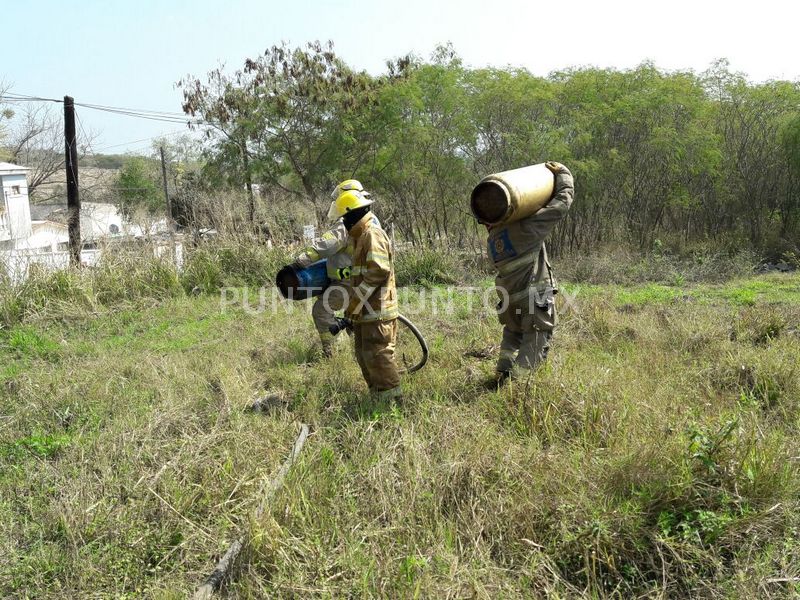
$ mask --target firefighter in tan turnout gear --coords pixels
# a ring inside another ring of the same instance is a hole
[[[400,376],[395,360],[398,308],[393,259],[393,251],[388,237],[370,211],[371,200],[358,190],[344,190],[331,204],[329,215],[333,218],[341,217],[352,244],[351,292],[346,314],[353,324],[355,354],[365,380],[371,393],[378,399],[398,399],[401,395]]]
[[[495,382],[499,385],[509,378],[529,373],[546,359],[550,342],[557,320],[554,296],[557,292],[557,286],[547,255],[545,240],[552,229],[567,213],[574,199],[574,186],[572,173],[561,163],[549,162],[545,164],[555,177],[554,192],[549,202],[532,215],[515,222],[498,224],[489,228],[488,251],[497,271],[496,284],[501,301],[498,307],[498,316],[503,328],[500,355],[496,365]]]
[[[327,275],[332,282],[322,295],[318,296],[312,307],[312,317],[321,341],[322,352],[326,356],[331,356],[335,337],[329,331],[330,327],[335,324],[335,312],[342,311],[349,305],[351,288],[350,282],[352,263],[352,245],[346,228],[341,218],[329,213],[328,217],[335,222],[321,237],[317,238],[299,255],[293,260],[292,267],[302,269],[324,258],[327,259]],[[342,182],[335,187],[331,195],[334,200],[347,191],[357,191],[367,199],[369,195],[358,180],[351,179]],[[377,217],[373,217],[378,225]]]

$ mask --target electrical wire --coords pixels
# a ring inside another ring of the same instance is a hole
[[[118,107],[88,103],[75,103],[78,105],[101,110],[125,111],[130,112],[150,114],[157,116],[172,117],[178,117],[183,118],[186,114],[169,111],[159,111],[147,109],[138,109]]]
[[[181,113],[176,112],[145,109],[138,109],[90,103],[77,102],[73,104],[78,107],[136,118],[160,122],[172,123],[184,125],[198,125],[204,122],[199,119],[192,119]],[[186,132],[186,129],[178,130],[129,142],[104,146],[100,148],[92,148],[89,139],[84,130],[77,111],[76,116],[84,138],[89,146],[89,152],[93,155],[103,150],[125,146],[135,143],[142,142]],[[32,95],[6,92],[0,95],[0,102],[14,103],[23,102],[44,102],[63,103],[63,100]]]
[[[181,113],[169,111],[163,111],[148,109],[141,109],[118,107],[107,105],[79,102],[75,102],[74,105],[84,108],[143,119],[166,122],[185,124],[200,124],[204,121],[197,119],[192,119]],[[63,100],[23,94],[18,94],[10,92],[5,92],[0,97],[0,102],[46,102],[63,103]]]
[[[26,95],[16,94],[9,92],[4,92],[0,97],[0,101],[7,102],[22,102],[27,101],[48,102],[63,103],[63,100]]]
[[[75,106],[115,114],[137,118],[162,122],[186,124],[200,124],[204,121],[197,119],[192,119],[187,117],[167,116],[158,116],[151,114],[125,109],[107,108],[102,108],[98,106],[81,103],[75,103]]]
[[[128,142],[121,143],[112,145],[102,146],[93,150],[96,152],[100,152],[109,149],[123,146],[127,146],[131,144],[136,144],[140,142],[144,142],[149,141],[156,139],[160,137],[166,137],[186,133],[186,130],[182,129],[180,130],[176,130],[153,136],[136,140],[132,140]]]

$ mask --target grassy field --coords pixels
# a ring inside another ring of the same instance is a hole
[[[407,398],[402,408],[369,404],[354,360],[343,346],[331,361],[317,360],[312,322],[300,312],[257,313],[221,304],[217,294],[140,299],[105,310],[90,305],[62,314],[29,315],[0,333],[0,596],[27,598],[184,597],[196,588],[232,539],[245,531],[249,540],[234,579],[222,592],[229,597],[417,597],[421,598],[630,597],[784,598],[800,595],[800,275],[772,275],[712,285],[572,285],[549,363],[531,379],[495,392],[482,387],[492,368],[500,331],[495,316],[456,293],[453,313],[413,315],[432,346],[429,366],[405,380]],[[312,425],[312,436],[263,520],[249,519],[265,480],[278,470],[303,422]],[[254,396],[276,392],[284,400],[270,413],[245,412]]]

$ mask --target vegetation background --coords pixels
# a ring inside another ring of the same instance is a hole
[[[275,219],[290,212],[285,203],[311,206],[321,216],[329,190],[339,180],[356,176],[376,193],[384,221],[394,223],[405,239],[416,244],[448,244],[459,247],[474,242],[477,232],[464,203],[475,183],[485,174],[553,159],[569,165],[576,175],[578,201],[569,218],[552,236],[553,251],[588,252],[610,243],[647,251],[655,244],[683,251],[696,248],[730,252],[753,248],[775,258],[786,252],[797,252],[800,207],[800,87],[797,82],[775,81],[755,85],[720,60],[703,73],[663,71],[648,62],[628,72],[610,69],[570,69],[542,78],[521,69],[477,69],[465,67],[450,46],[441,46],[428,61],[411,56],[388,62],[386,74],[377,77],[355,71],[335,56],[332,46],[315,43],[303,48],[273,47],[232,74],[215,69],[204,78],[186,78],[178,82],[185,95],[184,111],[203,120],[206,134],[204,184],[226,182],[249,189],[254,182],[271,201],[265,205],[266,215],[250,205],[244,220]]]

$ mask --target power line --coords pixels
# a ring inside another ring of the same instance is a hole
[[[186,114],[182,113],[169,111],[159,111],[147,109],[138,109],[118,107],[89,103],[85,103],[81,106],[103,110],[115,110],[151,114],[156,116],[175,117],[183,118]]]
[[[201,124],[203,120],[192,119],[187,117],[181,113],[168,111],[161,111],[149,109],[139,109],[89,103],[80,103],[76,102],[75,106],[137,118],[165,122],[185,124]],[[0,101],[5,102],[46,102],[63,103],[63,100],[23,94],[18,94],[10,92],[5,92],[0,97]]]
[[[7,102],[18,102],[29,101],[48,102],[63,103],[63,100],[33,96],[17,94],[6,92],[0,96],[0,101]]]
[[[123,146],[127,146],[131,144],[136,144],[140,142],[144,142],[149,141],[156,139],[160,137],[164,137],[186,133],[186,130],[182,129],[180,130],[176,130],[153,136],[149,137],[122,143],[111,145],[103,146],[93,149],[97,152],[103,151],[109,149]]]
[[[76,103],[76,106],[109,113],[162,122],[187,124],[201,124],[202,120],[194,120],[187,117],[165,116],[158,116],[151,114],[125,109],[107,108],[102,108],[98,106],[81,103]]]

